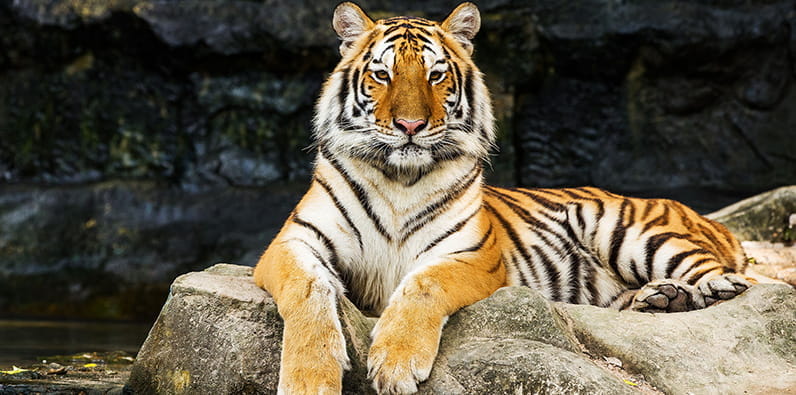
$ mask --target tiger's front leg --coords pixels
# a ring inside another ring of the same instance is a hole
[[[476,257],[469,261],[459,259],[432,266],[415,273],[404,280],[391,297],[389,305],[382,314],[372,333],[373,339],[368,358],[369,378],[373,379],[373,387],[380,393],[411,393],[417,391],[417,384],[428,378],[437,353],[442,330],[448,316],[463,307],[485,298],[505,284],[505,269],[498,256],[489,256]]]
[[[307,248],[306,242],[295,239],[284,240],[278,236],[262,257],[255,269],[254,276],[257,285],[266,289],[273,297],[284,322],[284,329],[278,388],[279,394],[339,394],[342,390],[342,373],[350,367],[343,335],[337,312],[337,293],[330,273],[318,262],[314,262],[314,256],[301,252],[302,247]]]

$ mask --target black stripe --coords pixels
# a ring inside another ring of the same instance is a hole
[[[564,237],[559,233],[550,228],[547,224],[534,217],[531,213],[518,204],[513,203],[508,199],[515,200],[507,195],[499,194],[492,188],[485,189],[485,193],[497,197],[505,204],[522,220],[532,227],[528,230],[532,230],[542,240],[544,244],[553,247],[563,259],[566,255],[545,236],[536,230],[540,230],[555,237],[561,245],[566,247],[574,244],[577,240],[569,227],[544,213],[539,213],[542,215],[561,226],[568,231],[569,239]]]
[[[333,158],[327,147],[323,145],[320,150],[322,156],[332,164],[332,165],[344,179],[357,198],[367,215],[371,220],[379,233],[390,242],[392,238],[382,224],[378,216],[374,213],[368,196],[364,188],[355,181],[354,181],[337,160]]]
[[[396,34],[382,41],[385,42],[391,42],[396,40],[404,36],[401,34]],[[400,28],[399,26],[395,26],[386,30],[384,34],[385,36],[391,33]]]
[[[432,48],[429,46],[424,44],[421,48],[421,50],[426,50],[436,55],[436,51]]]
[[[517,192],[526,196],[535,202],[548,209],[554,211],[561,211],[565,209],[564,205],[560,203],[554,202],[537,194],[532,192],[538,192],[541,190],[533,190],[522,188],[513,188],[509,190]]]
[[[360,70],[357,68],[358,69],[354,69],[354,70],[352,78],[352,87],[353,87],[352,91],[354,94],[354,101],[356,105],[360,105],[358,94],[359,96],[359,91],[358,87],[360,83],[359,78],[360,74]],[[364,108],[361,109],[364,111]]]
[[[339,262],[337,250],[332,241],[314,225],[301,219],[296,214],[290,218],[293,222],[312,231],[322,242],[330,254],[330,261],[328,265],[330,270],[335,274],[339,273],[339,269],[338,264]]]
[[[416,37],[428,44],[433,44],[431,40],[426,37],[422,34],[418,35]],[[429,33],[423,29],[420,30],[427,34]]]
[[[347,67],[342,70],[343,77],[341,83],[341,88],[338,95],[340,110],[337,120],[338,126],[343,129],[346,129],[350,123],[350,120],[346,114],[346,101],[347,95],[350,89],[350,82],[348,74],[351,68]]]
[[[417,27],[409,24],[410,23],[417,25],[426,26],[433,26],[433,24],[422,18],[417,17],[405,16],[395,16],[397,17],[392,17],[385,20],[382,23],[386,25],[393,25],[398,23],[402,23],[401,27],[402,26],[407,27]]]
[[[637,285],[640,285],[650,281],[650,280],[651,279],[642,277],[643,273],[641,272],[638,264],[636,260],[635,259],[631,259],[630,264],[630,269],[634,276]]]
[[[642,221],[646,220],[649,214],[651,214],[653,208],[656,206],[655,201],[650,199],[651,200],[646,200],[646,204],[643,212],[640,221]]]
[[[570,263],[569,268],[569,296],[568,303],[577,303],[579,294],[580,286],[581,259],[579,255],[571,252],[569,254],[569,259]]]
[[[453,234],[457,232],[471,219],[480,212],[480,209],[473,212],[473,213],[463,220],[459,222],[449,229],[444,233],[428,245],[418,254],[416,258],[422,254],[430,250],[446,238]]]
[[[550,228],[550,226],[531,215],[526,209],[519,205],[508,201],[516,199],[504,194],[500,194],[495,188],[488,188],[485,192],[498,198],[505,204],[524,221],[531,226],[531,230],[541,239],[544,245],[548,245],[555,250],[559,257],[559,261],[564,261],[568,259],[567,271],[569,282],[569,299],[574,303],[579,287],[579,282],[581,267],[581,256],[575,252],[578,250],[576,243],[582,249],[582,244],[578,243],[578,239],[571,227],[567,224],[561,222],[544,212],[539,213],[552,222],[557,224],[562,228],[557,231]],[[564,249],[563,251],[538,230],[543,231],[557,239],[559,243]],[[562,236],[559,232],[563,229],[567,233],[567,237]],[[561,281],[561,275],[559,271],[558,277]],[[558,283],[563,286],[562,281]]]
[[[587,194],[595,198],[600,198],[600,196],[594,192],[593,187],[576,187],[574,189]],[[596,190],[600,191],[602,190],[598,189]]]
[[[669,223],[668,219],[669,215],[669,208],[667,205],[663,205],[663,213],[649,222],[644,225],[641,232],[642,234],[647,232],[650,229],[655,226],[664,226]]]
[[[686,258],[695,254],[710,254],[710,252],[706,250],[701,248],[681,252],[675,255],[670,259],[666,269],[666,278],[672,278],[672,274],[676,269],[682,262]]]
[[[301,243],[307,247],[313,255],[327,270],[333,276],[340,280],[340,276],[336,269],[326,260],[318,250],[304,240],[297,238],[292,239]]]
[[[551,295],[551,299],[555,301],[561,301],[560,288],[561,290],[561,274],[556,266],[552,262],[549,257],[545,254],[539,246],[533,245],[531,248],[539,258],[541,263],[540,267],[544,269],[550,289]]]
[[[691,285],[694,285],[706,274],[721,268],[719,265],[702,267],[705,263],[710,262],[716,263],[714,259],[710,258],[704,258],[697,261],[692,265],[692,269],[688,271],[693,270],[693,267],[700,267],[698,271],[694,274],[693,274],[688,278],[687,283]]]
[[[455,109],[459,109],[461,101],[462,94],[461,90],[461,86],[462,76],[461,71],[456,62],[449,63],[452,65],[454,71],[455,77],[453,81],[456,94],[456,104],[452,107]],[[461,115],[457,115],[457,117],[461,117]]]
[[[522,243],[518,235],[505,218],[499,214],[497,210],[488,203],[485,202],[484,208],[491,212],[500,223],[508,235],[514,246],[514,250],[518,252],[526,263],[527,263],[533,277],[538,281],[538,276],[528,253],[522,245]],[[519,264],[515,259],[515,264],[517,264],[517,270],[522,274]],[[528,279],[524,279],[526,285],[529,285]],[[512,256],[514,258],[513,253]]]
[[[608,263],[614,273],[624,278],[619,271],[618,266],[618,260],[620,251],[624,241],[627,229],[633,222],[635,215],[635,206],[632,205],[629,200],[623,200],[621,204],[617,220],[610,238],[610,246]],[[629,220],[625,222],[625,214],[628,207],[630,208],[628,216]]]
[[[327,183],[316,176],[314,179],[317,183],[323,187],[323,188],[332,200],[335,206],[342,215],[346,222],[355,234],[358,244],[361,251],[363,248],[363,244],[360,232],[351,219],[349,215],[348,211],[342,204],[334,193],[331,188]]]
[[[588,198],[584,196],[574,192],[575,191],[570,189],[567,188],[563,189],[558,190],[571,198],[580,200],[584,199],[588,199]]]
[[[492,235],[493,231],[493,227],[491,222],[488,230],[479,242],[472,246],[464,249],[458,250],[449,254],[451,255],[468,252],[474,252],[480,250],[485,244],[487,239]]]
[[[694,231],[694,224],[690,217],[689,213],[685,209],[683,205],[679,203],[673,201],[671,206],[676,212],[679,216],[682,222],[686,229],[692,232]]]
[[[575,215],[576,219],[579,229],[585,231],[586,225],[585,219],[583,215],[583,206],[582,204],[578,202],[579,203],[573,203],[575,206]]]
[[[667,241],[673,238],[687,239],[689,235],[672,232],[666,232],[649,237],[645,246],[645,264],[647,272],[647,278],[652,281],[653,277],[653,263],[654,257],[660,247]]]
[[[701,224],[698,227],[702,235],[711,243],[715,250],[719,258],[729,259],[732,256],[726,245],[716,238],[714,232]]]
[[[470,172],[469,177],[451,187],[449,191],[437,201],[429,205],[404,224],[403,227],[405,229],[413,224],[415,225],[402,237],[401,242],[404,242],[413,234],[424,226],[438,217],[442,210],[449,202],[458,198],[478,179],[481,173],[481,167],[477,163]]]
[[[528,279],[525,274],[520,267],[520,264],[517,259],[514,253],[512,251],[511,253],[511,261],[514,268],[516,269],[518,274],[520,278],[520,285],[530,287],[531,285]]]
[[[472,68],[468,68],[465,73],[464,89],[469,109],[469,117],[467,118],[468,122],[471,122],[474,115],[474,97],[473,76],[473,72]]]
[[[501,266],[502,265],[504,265],[504,260],[502,256],[501,257],[501,258],[496,261],[496,264],[491,267],[487,272],[491,274],[491,273],[495,273]]]
[[[589,265],[586,265],[586,270],[584,278],[584,282],[588,291],[590,299],[586,301],[590,304],[596,305],[599,300],[601,296],[597,287],[597,282],[595,279],[596,270],[595,269],[595,264],[593,261],[594,257],[590,257],[592,260]]]

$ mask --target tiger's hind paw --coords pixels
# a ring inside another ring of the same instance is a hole
[[[664,279],[658,280],[645,284],[635,295],[629,309],[634,311],[647,312],[681,312],[705,308],[705,302],[703,297],[695,287],[681,281],[670,279]]]
[[[753,280],[742,275],[734,274],[723,274],[709,278],[698,285],[699,292],[703,295],[706,305],[709,306],[719,301],[731,299],[740,294],[753,285]]]

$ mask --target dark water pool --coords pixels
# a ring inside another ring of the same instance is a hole
[[[122,351],[136,353],[147,336],[151,324],[143,323],[92,322],[56,321],[8,320],[0,319],[0,370],[5,370],[13,365],[26,365],[41,362],[41,357],[89,352]]]

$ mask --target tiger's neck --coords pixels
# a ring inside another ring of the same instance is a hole
[[[483,180],[481,159],[463,156],[453,160],[441,162],[435,168],[410,182],[405,179],[397,178],[361,160],[343,155],[334,155],[321,149],[316,162],[316,177],[339,177],[357,196],[361,204],[370,206],[385,222],[385,226],[390,233],[400,232],[410,218],[426,215],[432,211],[444,212],[451,208],[453,201],[467,194],[468,201],[481,200]]]

